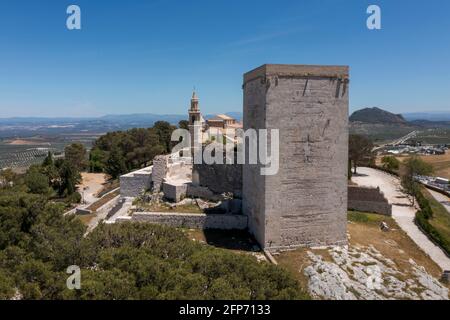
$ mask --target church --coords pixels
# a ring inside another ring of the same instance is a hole
[[[190,108],[188,111],[189,117],[189,129],[191,136],[191,141],[195,141],[197,140],[194,132],[198,131],[199,140],[202,144],[214,141],[218,141],[219,137],[222,136],[229,140],[233,144],[236,140],[236,129],[243,129],[243,124],[230,116],[223,114],[218,114],[211,118],[205,120],[201,113],[199,106],[199,100],[195,91],[193,91]],[[190,151],[194,152],[194,146]]]

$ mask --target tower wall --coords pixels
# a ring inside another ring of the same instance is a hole
[[[264,65],[244,75],[244,129],[278,129],[280,138],[279,149],[279,172],[275,175],[262,176],[259,171],[263,166],[259,164],[253,165],[246,163],[243,167],[243,211],[249,218],[249,228],[263,248],[286,248],[303,246],[333,245],[346,243],[347,204],[348,127],[348,67],[287,65]]]

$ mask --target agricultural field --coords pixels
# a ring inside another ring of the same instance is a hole
[[[447,151],[445,155],[435,155],[421,156],[419,157],[428,163],[429,163],[433,166],[434,170],[434,175],[436,176],[443,177],[449,179],[450,179],[450,150],[447,150]]]
[[[84,144],[88,149],[91,147],[93,140],[98,136],[88,135],[90,136],[78,135],[65,135],[61,136],[43,137],[17,138],[7,138],[0,140],[0,169],[7,168],[12,168],[18,171],[24,170],[33,164],[41,163],[50,150],[56,157],[63,155],[64,148],[65,146],[74,142],[79,142]]]
[[[33,164],[41,163],[50,150],[53,153],[57,156],[63,154],[64,144],[41,144],[43,143],[32,144],[29,140],[25,143],[21,143],[6,141],[0,141],[0,168],[12,168],[17,169],[26,168]]]
[[[450,150],[447,150],[445,155],[420,155],[419,157],[426,162],[432,165],[434,170],[434,176],[450,179]],[[400,155],[395,157],[401,162],[403,162],[410,156],[404,155]],[[376,159],[376,164],[381,166],[381,160],[383,156],[378,156]],[[403,168],[400,166],[400,172],[401,174]]]
[[[450,144],[450,129],[448,128],[429,128],[431,129],[421,130],[417,131],[416,138],[415,136],[414,140],[421,141],[423,145],[424,144]]]

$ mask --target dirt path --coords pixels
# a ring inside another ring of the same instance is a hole
[[[84,172],[81,173],[82,177],[82,182],[79,186],[79,191],[82,195],[86,204],[90,204],[98,200],[97,193],[103,188],[103,184],[106,182],[106,178],[104,174],[100,173],[88,173]]]
[[[402,192],[399,179],[396,177],[375,169],[369,168],[362,167],[358,168],[358,175],[352,176],[352,181],[361,186],[372,187],[379,187],[389,201],[393,205],[392,212],[392,216],[397,223],[420,248],[427,254],[444,270],[450,270],[450,260],[439,247],[435,245],[428,239],[426,235],[421,232],[414,222],[414,219],[417,208],[412,206],[406,195]]]

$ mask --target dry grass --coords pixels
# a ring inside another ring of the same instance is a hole
[[[437,176],[443,177],[449,179],[450,179],[450,150],[447,150],[446,154],[444,155],[436,155],[424,156],[420,156],[420,158],[426,162],[432,164],[435,172],[436,177]]]
[[[117,191],[110,193],[103,197],[97,201],[91,204],[87,209],[92,211],[93,212],[97,211],[99,208],[116,197],[120,194],[120,191],[118,189]]]
[[[82,181],[80,185],[81,188],[89,187],[90,188],[99,190],[101,189],[103,184],[106,182],[106,178],[105,174],[101,173],[93,173],[83,172],[81,173],[82,179]]]
[[[119,187],[120,187],[120,183],[118,179],[114,180],[110,180],[104,183],[101,189],[97,192],[96,196],[99,197],[101,197],[107,193]]]
[[[135,204],[142,209],[149,212],[157,212],[180,213],[197,213],[199,214],[204,212],[196,203],[171,206],[168,204],[163,202],[157,203],[156,202],[148,203],[140,201]]]
[[[384,256],[394,261],[400,270],[406,271],[410,269],[411,265],[408,259],[412,259],[418,264],[424,267],[428,273],[437,278],[441,277],[442,272],[439,266],[414,243],[411,239],[404,231],[400,229],[396,222],[391,217],[383,217],[383,221],[387,223],[391,230],[387,232],[380,231],[379,224],[372,221],[365,223],[352,222],[348,224],[348,231],[350,234],[350,245],[353,246],[357,245],[362,246],[366,246],[373,245]],[[368,216],[377,216],[372,214],[365,214]]]
[[[88,226],[91,221],[95,216],[95,214],[93,213],[91,214],[81,215],[77,215],[77,218],[86,226]]]
[[[310,265],[310,261],[306,251],[312,250],[307,248],[300,248],[295,250],[283,252],[278,255],[274,255],[274,257],[280,266],[281,266],[291,273],[294,278],[299,282],[302,288],[309,288],[309,282],[308,277],[304,273],[305,268]],[[316,254],[321,254],[325,261],[330,261],[331,257],[329,255],[327,250],[313,250]]]
[[[432,165],[434,170],[434,175],[450,179],[450,150],[447,150],[445,155],[431,155],[426,156],[424,155],[418,157]],[[395,157],[401,162],[403,162],[411,156],[407,155],[401,155]],[[378,156],[376,159],[376,164],[381,166],[381,160],[383,156]],[[402,166],[400,169],[400,173],[404,172]]]
[[[50,145],[50,143],[49,142],[42,139],[35,138],[33,139],[14,139],[6,142],[6,144],[11,145]]]

